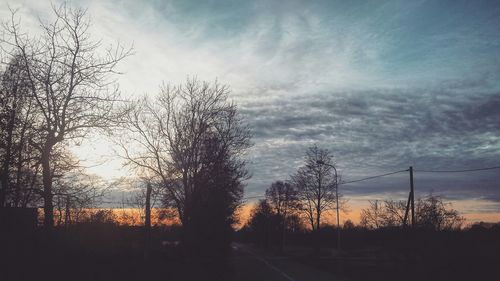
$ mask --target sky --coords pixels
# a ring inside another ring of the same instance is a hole
[[[416,198],[431,193],[442,196],[471,220],[500,220],[500,170],[494,170],[465,173],[425,173],[421,170],[452,170],[500,166],[500,13],[500,2],[496,1],[249,1],[138,1],[86,0],[74,1],[70,5],[87,8],[93,23],[92,36],[106,44],[119,43],[134,47],[134,55],[126,59],[118,68],[123,74],[117,77],[123,96],[131,98],[156,94],[161,83],[180,83],[190,76],[209,81],[217,80],[231,87],[231,96],[253,132],[253,146],[247,154],[248,167],[253,176],[247,181],[246,196],[260,196],[274,180],[286,180],[303,162],[306,149],[313,144],[331,150],[343,180],[348,181],[414,167]],[[409,191],[409,173],[400,173],[395,175],[341,186],[341,191],[354,210],[366,205],[369,199],[406,199]],[[131,175],[113,151],[112,142],[97,135],[72,149],[90,167],[89,171],[109,179]],[[50,2],[31,0],[10,1],[0,0],[0,17],[3,21],[9,17],[8,3],[12,8],[20,8],[18,13],[27,30],[37,30],[37,18],[50,18]]]

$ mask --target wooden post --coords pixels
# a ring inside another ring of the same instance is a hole
[[[150,198],[151,200],[152,187],[150,182],[147,183],[145,206],[145,220],[144,224],[145,228],[145,235],[144,240],[145,238],[144,244],[145,242],[144,249],[144,259],[147,260],[149,259],[151,239],[151,205]]]
[[[414,187],[413,172],[413,168],[411,165],[409,169],[410,175],[410,185],[411,191],[410,189],[411,203],[411,207],[412,223],[412,227],[415,227],[415,215],[414,196]]]
[[[404,219],[403,222],[403,226],[405,227],[409,224],[407,223],[408,221],[408,216],[410,207],[411,197],[411,192],[409,192],[409,194],[406,206]]]
[[[151,184],[149,182],[147,185],[146,193],[145,212],[145,227],[146,229],[150,229],[151,227],[151,206],[150,201],[152,190]]]

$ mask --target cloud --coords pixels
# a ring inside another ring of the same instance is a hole
[[[335,156],[344,180],[351,180],[389,171],[405,169],[411,165],[417,169],[456,169],[497,165],[500,154],[500,111],[495,105],[499,103],[500,91],[483,92],[469,86],[463,87],[458,91],[455,86],[446,88],[386,89],[311,94],[287,99],[242,104],[242,112],[253,129],[256,146],[254,154],[258,160],[252,163],[253,173],[260,176],[259,184],[270,183],[278,176],[285,177],[292,172],[301,164],[300,159],[309,145],[316,143],[330,149]],[[449,198],[480,198],[498,201],[495,172],[488,171],[471,175],[440,175],[436,177],[419,174],[422,185],[421,190],[427,192],[433,191],[448,192]],[[390,179],[357,184],[349,193],[355,195],[370,193],[398,192],[402,186],[407,186],[408,180],[406,175],[395,181]],[[471,91],[466,95],[460,94],[467,89]],[[253,187],[261,190],[263,186]]]
[[[286,5],[279,1],[154,1],[105,1],[89,0],[75,3],[89,9],[94,25],[92,31],[95,39],[104,38],[105,45],[119,40],[126,45],[134,43],[136,54],[118,67],[125,73],[118,80],[124,96],[155,94],[161,81],[176,83],[184,81],[189,74],[204,80],[218,80],[231,86],[233,96],[254,133],[254,146],[247,157],[254,177],[248,182],[247,195],[260,195],[272,181],[285,178],[301,165],[306,148],[315,143],[328,148],[333,152],[344,178],[348,180],[413,166],[426,169],[479,167],[497,165],[500,154],[500,83],[498,79],[500,72],[500,5],[494,1],[459,2],[455,1],[317,1],[313,2],[289,1]],[[419,192],[434,190],[456,199],[474,198],[498,201],[497,174],[485,172],[471,175],[431,175],[417,174]],[[346,195],[354,196],[388,194],[405,197],[407,178],[404,174],[345,187]],[[36,30],[36,17],[49,15],[49,6],[40,1],[26,0],[17,4],[28,30]],[[80,147],[81,155],[92,155],[94,150],[103,151],[108,150],[107,143],[94,149],[95,144]],[[0,3],[0,15],[4,20],[8,14],[5,3]],[[115,171],[122,168],[116,163]]]

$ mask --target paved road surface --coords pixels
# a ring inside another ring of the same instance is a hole
[[[231,262],[233,263],[233,280],[250,281],[330,281],[345,280],[330,273],[307,266],[284,257],[266,255],[253,249],[248,246],[240,244],[233,244],[233,250],[234,254]]]

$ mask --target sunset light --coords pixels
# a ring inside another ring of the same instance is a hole
[[[0,280],[142,280],[276,281],[367,280],[497,280],[500,245],[500,2],[488,0],[390,0],[368,1],[318,0],[208,0],[76,0],[0,0]]]

